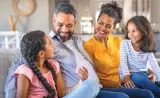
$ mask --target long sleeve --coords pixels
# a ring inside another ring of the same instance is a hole
[[[155,74],[158,81],[160,81],[160,68],[156,59],[153,53],[149,53],[148,56],[148,60],[152,69]]]
[[[123,78],[127,75],[131,75],[130,74],[128,67],[127,55],[126,51],[126,47],[124,47],[128,44],[125,42],[125,40],[121,42],[120,49],[120,61],[119,72],[121,79],[125,79]]]

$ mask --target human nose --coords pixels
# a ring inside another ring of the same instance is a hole
[[[67,26],[64,25],[62,28],[63,33],[64,32],[68,32],[68,30]]]

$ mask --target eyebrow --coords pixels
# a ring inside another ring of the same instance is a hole
[[[72,26],[74,24],[70,23],[65,26]],[[63,23],[59,22],[57,23],[63,25],[65,25]]]
[[[110,24],[105,24],[108,26],[113,26]],[[105,23],[103,21],[99,20],[100,22]]]

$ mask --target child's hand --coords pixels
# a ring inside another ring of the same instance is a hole
[[[155,82],[156,77],[154,73],[150,73],[148,76],[149,80],[150,79],[154,84]]]
[[[130,80],[129,80],[125,82],[125,87],[128,88],[135,88],[135,84]]]
[[[127,88],[134,88],[135,86],[135,84],[131,81],[130,76],[131,75],[127,75],[127,77],[126,75],[124,79],[125,81],[124,80],[125,84],[124,86]]]
[[[88,77],[88,71],[85,67],[81,67],[80,69],[79,67],[78,74],[79,76],[82,81],[86,80]]]

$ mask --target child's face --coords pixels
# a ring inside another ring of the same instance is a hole
[[[52,45],[50,37],[47,35],[46,34],[44,38],[46,42],[44,53],[44,55],[46,59],[51,58],[55,57],[54,56],[53,49],[53,45]]]
[[[128,35],[129,39],[133,42],[131,43],[139,43],[140,42],[142,38],[142,34],[141,33],[136,27],[136,26],[133,22],[129,22],[127,28]]]

